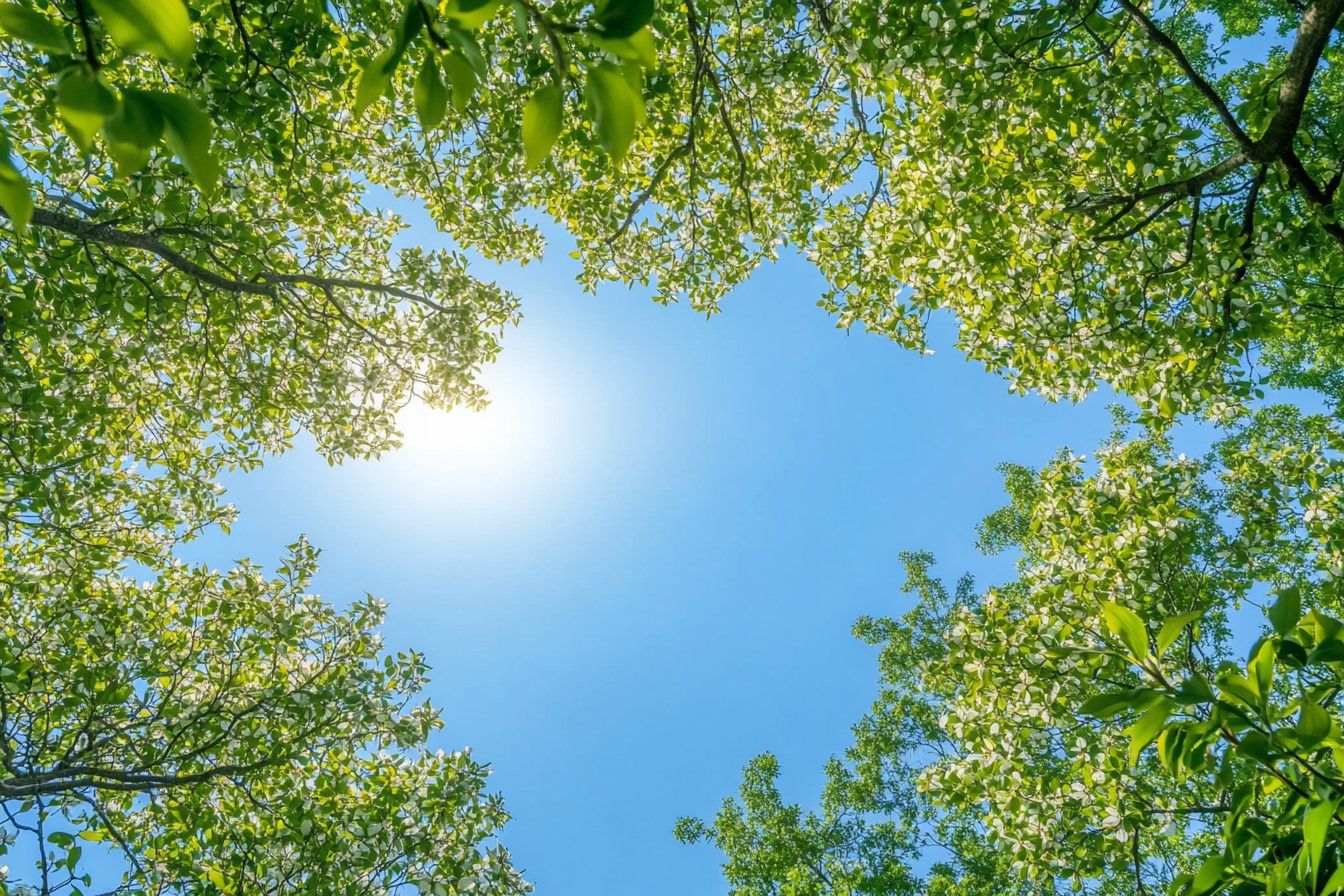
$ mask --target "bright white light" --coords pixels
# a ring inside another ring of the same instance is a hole
[[[536,460],[536,444],[545,426],[545,421],[533,419],[522,413],[516,402],[496,401],[484,410],[476,411],[459,408],[448,412],[432,408],[418,401],[407,407],[398,417],[398,426],[403,434],[403,447],[398,453],[403,459],[432,464],[444,471],[457,470],[485,473],[507,469],[519,472]]]
[[[540,505],[591,473],[588,462],[603,439],[590,412],[586,414],[576,392],[549,370],[514,367],[505,376],[496,374],[488,384],[491,404],[479,412],[461,408],[444,412],[415,401],[398,415],[403,445],[376,464],[377,475],[413,505],[448,501],[457,506],[472,505],[488,509],[492,515],[540,511]]]

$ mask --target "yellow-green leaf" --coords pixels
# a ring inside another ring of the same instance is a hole
[[[438,126],[445,117],[449,96],[449,92],[443,81],[435,57],[431,54],[426,57],[416,78],[413,89],[413,96],[418,118],[422,127],[427,130]]]
[[[390,48],[365,64],[356,89],[354,112],[355,116],[361,115],[369,106],[390,89],[398,57],[394,48]]]
[[[1161,700],[1148,709],[1137,721],[1126,730],[1126,734],[1130,736],[1129,757],[1130,765],[1136,765],[1143,750],[1158,736],[1174,708],[1174,704],[1168,700]]]
[[[477,71],[464,54],[459,52],[453,52],[445,55],[442,59],[443,72],[451,89],[451,104],[454,110],[458,112],[465,110],[475,92],[478,79]]]
[[[1146,628],[1142,620],[1130,609],[1114,602],[1108,601],[1103,603],[1103,617],[1107,626],[1128,649],[1135,660],[1144,660],[1149,654],[1149,640]]]
[[[1327,834],[1332,822],[1335,803],[1331,801],[1322,801],[1313,806],[1305,813],[1303,824],[1304,849],[1306,853],[1311,876],[1313,880],[1317,873]]]
[[[445,16],[460,27],[472,30],[477,29],[497,13],[502,5],[502,0],[452,0],[445,12]]]
[[[633,139],[637,116],[635,105],[637,101],[622,72],[614,65],[604,63],[590,69],[585,86],[585,93],[590,117],[595,123],[600,144],[614,163],[619,164],[624,158]]]
[[[32,219],[33,205],[31,193],[27,181],[10,160],[7,148],[0,158],[0,206],[10,218],[16,232],[23,233]]]
[[[1261,645],[1247,667],[1248,678],[1254,683],[1262,701],[1267,701],[1271,693],[1274,673],[1275,657],[1276,653],[1274,644],[1270,639],[1266,639]]]
[[[162,117],[164,124],[164,138],[169,147],[187,168],[193,180],[204,193],[211,193],[216,185],[219,175],[219,165],[211,151],[212,125],[208,116],[190,99],[180,94],[153,94],[155,105]]]
[[[1199,620],[1203,614],[1199,611],[1192,611],[1166,620],[1161,627],[1156,637],[1156,648],[1159,656],[1163,654],[1176,640],[1189,624]]]
[[[61,79],[56,92],[57,109],[67,130],[83,151],[89,152],[94,137],[104,124],[117,111],[117,97],[101,78],[82,69],[74,69]]]
[[[657,58],[655,45],[651,32],[646,27],[625,38],[614,38],[601,35],[590,35],[589,39],[596,46],[622,59],[638,62],[642,67],[650,69],[657,67]]]
[[[0,7],[0,28],[12,36],[39,49],[66,54],[74,52],[62,26],[36,11],[14,3],[2,3]]]
[[[195,41],[187,8],[181,0],[91,0],[93,6],[108,32],[117,43],[127,50],[148,52],[160,58],[184,67],[190,63],[195,51]]]
[[[561,131],[563,116],[561,91],[556,84],[548,84],[535,92],[525,105],[522,118],[522,136],[527,169],[534,169],[548,156]]]

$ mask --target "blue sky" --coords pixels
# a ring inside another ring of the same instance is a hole
[[[495,767],[494,781],[515,817],[502,838],[543,896],[716,894],[724,891],[713,849],[677,845],[670,830],[680,814],[712,814],[750,757],[768,748],[781,758],[786,796],[807,802],[816,794],[825,757],[840,750],[874,691],[874,653],[848,634],[855,616],[901,612],[899,551],[932,549],[949,579],[968,569],[986,580],[1005,574],[1009,559],[978,557],[973,549],[975,523],[1002,501],[998,462],[1041,464],[1063,445],[1088,453],[1111,428],[1103,397],[1072,407],[1009,395],[1005,384],[951,349],[949,326],[938,329],[934,357],[920,357],[872,335],[840,332],[815,304],[821,281],[802,261],[788,260],[760,272],[709,321],[684,307],[658,307],[643,294],[613,287],[591,297],[577,289],[563,239],[555,240],[544,264],[498,270],[498,281],[522,295],[525,320],[506,336],[503,357],[486,376],[495,404],[482,414],[411,415],[406,448],[380,460],[330,468],[305,445],[226,485],[242,516],[231,537],[213,534],[190,546],[184,556],[221,565],[245,556],[269,566],[300,532],[325,552],[317,590],[339,604],[369,592],[389,601],[388,647],[422,649],[435,669],[431,697],[447,719],[436,746],[471,748]],[[406,239],[434,244],[434,231],[418,225]]]

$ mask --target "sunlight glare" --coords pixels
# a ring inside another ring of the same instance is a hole
[[[574,394],[558,388],[553,378],[515,369],[513,378],[496,378],[489,384],[490,404],[480,412],[462,408],[442,412],[418,401],[405,408],[397,418],[403,434],[402,447],[384,458],[381,467],[412,502],[450,497],[455,501],[483,502],[501,510],[508,504],[533,502],[581,477],[597,436],[592,416],[576,405]]]

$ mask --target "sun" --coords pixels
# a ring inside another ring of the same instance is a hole
[[[538,502],[588,474],[595,448],[604,441],[600,416],[581,395],[543,366],[525,367],[515,365],[506,371],[495,371],[487,385],[490,403],[481,410],[459,408],[443,411],[416,400],[400,412],[396,422],[402,433],[402,447],[384,456],[377,464],[381,476],[412,505],[446,500],[491,507],[491,513],[503,513],[518,505],[539,509]]]
[[[442,468],[444,472],[453,471],[485,473],[507,468],[517,472],[531,462],[529,442],[539,435],[539,422],[522,414],[514,401],[495,401],[480,411],[460,408],[444,411],[415,400],[397,416],[397,425],[402,433],[402,447],[398,453],[402,458]]]

